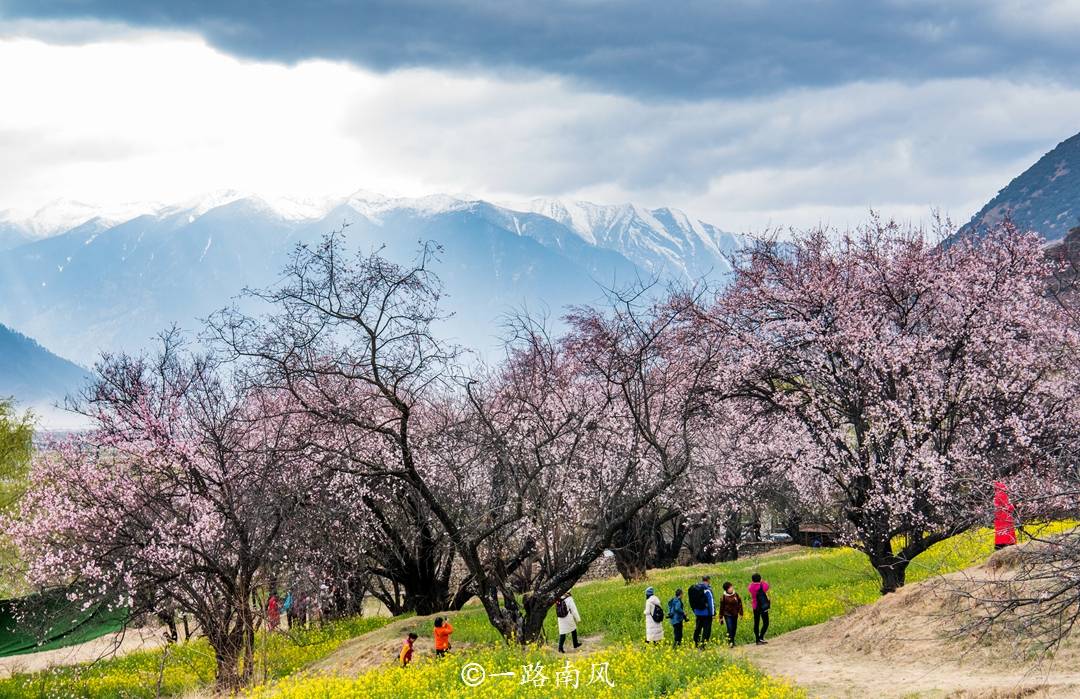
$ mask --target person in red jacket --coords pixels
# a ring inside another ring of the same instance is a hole
[[[1005,547],[1016,544],[1017,540],[1015,527],[1014,506],[1010,501],[1004,483],[999,481],[994,483],[995,492],[993,501],[995,510],[994,524],[995,534],[995,551]]]
[[[267,614],[268,626],[270,631],[275,631],[280,623],[280,604],[276,595],[271,594],[268,601],[267,610]]]
[[[402,667],[406,667],[412,660],[414,649],[414,644],[418,637],[417,633],[410,632],[405,639],[401,650],[399,654],[399,661]]]

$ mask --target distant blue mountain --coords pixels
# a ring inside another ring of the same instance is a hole
[[[369,193],[311,204],[226,193],[183,205],[162,207],[117,223],[98,216],[50,237],[19,245],[0,254],[0,320],[29,333],[60,353],[90,365],[102,350],[136,350],[147,347],[158,332],[174,324],[193,330],[200,319],[231,302],[243,288],[273,284],[293,247],[344,227],[347,241],[365,251],[380,249],[390,258],[404,263],[413,257],[422,241],[434,241],[444,248],[436,270],[446,287],[445,309],[455,314],[438,331],[462,343],[483,350],[495,347],[500,316],[522,305],[560,315],[566,306],[602,299],[603,288],[623,286],[638,279],[687,282],[703,277],[719,278],[731,269],[725,256],[744,244],[741,239],[675,210],[539,200],[517,206],[439,196],[410,199],[392,199]]]
[[[52,353],[31,338],[0,324],[0,398],[12,397],[22,406],[35,406],[62,402],[67,395],[72,394],[86,381],[88,373],[85,369]]]

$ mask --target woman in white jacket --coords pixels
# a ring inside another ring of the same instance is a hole
[[[559,637],[558,652],[564,653],[564,644],[567,634],[571,635],[573,648],[577,648],[582,645],[578,640],[577,625],[581,620],[578,610],[570,592],[568,592],[556,601],[556,613],[558,625]]]
[[[650,643],[656,643],[662,641],[664,637],[663,620],[663,610],[659,597],[656,595],[653,587],[649,587],[645,590],[646,600],[644,609],[645,623],[645,629],[646,641]],[[659,622],[654,618],[659,617]]]

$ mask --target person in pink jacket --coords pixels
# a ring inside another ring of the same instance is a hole
[[[758,646],[768,643],[764,640],[769,624],[769,610],[771,606],[771,601],[768,595],[769,584],[762,580],[760,573],[753,573],[751,582],[748,587],[749,596],[753,613],[755,641]]]

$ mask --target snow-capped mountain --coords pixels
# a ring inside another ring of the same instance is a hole
[[[197,320],[230,303],[243,288],[271,285],[294,246],[343,227],[346,239],[362,250],[380,249],[393,260],[409,261],[422,241],[438,242],[444,250],[437,271],[447,290],[446,308],[455,314],[440,332],[477,348],[494,347],[500,316],[518,306],[543,307],[557,317],[567,305],[593,302],[603,297],[603,288],[656,279],[684,282],[703,276],[719,278],[729,269],[725,257],[744,241],[674,210],[537,200],[521,207],[498,206],[486,201],[440,195],[416,198],[393,198],[367,192],[315,200],[269,199],[238,192],[222,192],[180,204],[141,206],[138,214],[117,222],[92,209],[78,222],[61,232],[14,246],[0,257],[0,320],[33,336],[60,354],[89,365],[102,350],[136,350],[147,346],[155,334],[173,324],[195,329]],[[44,222],[35,231],[48,230]]]
[[[146,213],[151,213],[160,209],[160,205],[149,203],[131,203],[105,207],[99,207],[72,200],[59,199],[30,211],[8,210],[0,211],[0,249],[6,249],[25,242],[47,238],[91,222],[102,229]]]
[[[688,280],[730,271],[730,264],[726,256],[742,245],[741,239],[710,224],[693,219],[677,209],[663,208],[649,210],[632,204],[614,205],[600,205],[582,201],[568,202],[552,199],[535,199],[522,206],[524,210],[543,215],[562,224],[577,233],[588,242],[597,246],[618,251],[643,269],[663,277],[676,272]]]

